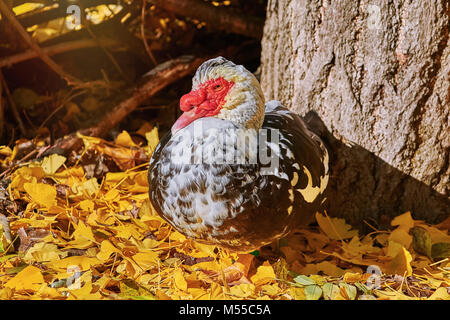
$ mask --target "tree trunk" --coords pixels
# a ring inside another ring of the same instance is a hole
[[[450,182],[449,155],[450,138],[449,119],[450,94],[449,77],[450,70],[449,15],[448,1],[444,0],[358,0],[269,0],[262,44],[262,66],[261,81],[267,100],[277,99],[303,116],[312,110],[321,118],[329,133],[330,150],[333,154],[332,175],[329,186],[328,213],[346,218],[350,223],[362,225],[362,219],[385,227],[393,216],[410,210],[415,218],[435,222],[447,217],[450,212],[449,190]]]

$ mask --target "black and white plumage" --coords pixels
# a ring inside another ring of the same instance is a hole
[[[238,251],[250,251],[286,235],[294,228],[309,222],[324,199],[324,193],[329,177],[328,153],[321,139],[309,130],[301,117],[285,108],[277,101],[271,101],[264,105],[264,100],[258,81],[244,68],[220,57],[205,62],[194,76],[192,92],[182,98],[180,105],[186,116],[179,119],[170,132],[162,139],[152,156],[149,169],[150,200],[156,211],[178,231],[195,240],[218,245]],[[258,149],[268,146],[272,156],[278,157],[278,166],[268,174],[262,171],[268,168],[259,161],[252,161],[254,154],[238,142],[246,132],[248,141],[256,141]],[[276,130],[280,141],[275,145],[270,139],[266,144],[258,134],[258,129]],[[235,155],[232,162],[223,159],[227,152]],[[235,159],[245,159],[244,163]]]

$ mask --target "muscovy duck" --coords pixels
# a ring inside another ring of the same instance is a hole
[[[205,61],[195,73],[191,92],[181,98],[180,107],[183,112],[167,135],[162,138],[151,158],[149,168],[149,194],[150,200],[157,213],[182,234],[197,241],[221,246],[238,252],[249,252],[285,236],[296,227],[311,222],[313,215],[324,200],[329,176],[328,152],[322,140],[310,130],[300,116],[288,110],[277,101],[271,101],[266,104],[259,82],[254,75],[242,66],[235,64],[221,57]]]

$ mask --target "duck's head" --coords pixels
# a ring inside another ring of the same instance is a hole
[[[237,65],[221,56],[204,62],[198,69],[193,79],[192,90],[180,99],[180,109],[184,112],[178,119],[172,127],[172,134],[174,134],[194,121],[201,118],[208,117],[213,117],[233,122],[238,128],[253,129],[259,129],[262,125],[264,118],[264,97],[259,83],[253,74],[241,65]]]

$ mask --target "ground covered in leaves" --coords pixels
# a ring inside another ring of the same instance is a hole
[[[91,137],[83,137],[84,149],[67,157],[59,155],[42,156],[33,161],[17,161],[20,145],[14,148],[0,147],[1,165],[0,206],[2,217],[0,252],[0,299],[286,299],[324,299],[343,300],[366,299],[450,299],[450,253],[449,218],[439,225],[431,226],[421,221],[414,221],[409,212],[400,215],[391,222],[391,230],[376,230],[366,235],[359,234],[341,219],[329,217],[325,212],[316,214],[317,225],[297,231],[276,246],[267,246],[254,253],[233,253],[217,247],[196,243],[177,232],[155,213],[148,200],[147,162],[158,141],[158,130],[143,126],[141,136],[147,137],[137,144],[126,131],[119,134],[114,143]],[[39,155],[46,149],[44,142],[34,141],[33,146]]]

